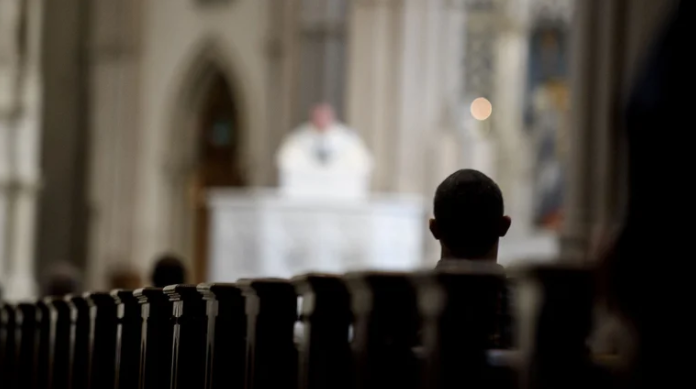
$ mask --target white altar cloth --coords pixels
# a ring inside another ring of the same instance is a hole
[[[211,213],[208,267],[208,281],[213,282],[227,282],[248,277],[289,277],[311,271],[338,273],[361,269],[408,270],[420,267],[423,262],[423,239],[427,222],[424,203],[421,198],[396,195],[374,195],[365,200],[321,199],[282,196],[275,190],[261,190],[239,191],[220,189],[209,192],[209,206]]]

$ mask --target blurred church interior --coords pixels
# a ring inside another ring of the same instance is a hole
[[[629,83],[634,66],[671,2],[631,0],[0,0],[0,284],[8,300],[26,299],[38,294],[40,279],[56,265],[68,262],[82,274],[85,288],[105,289],[111,273],[128,268],[146,279],[158,254],[174,253],[186,259],[192,282],[234,280],[243,276],[287,276],[313,270],[340,272],[354,268],[415,268],[432,266],[438,258],[438,246],[426,230],[434,189],[446,176],[460,168],[480,169],[500,184],[513,225],[501,248],[500,263],[581,255],[591,249],[598,230],[615,220],[624,198],[624,146],[609,128],[614,124],[608,105]],[[366,198],[356,202],[325,199],[289,199],[279,195],[276,155],[285,136],[304,121],[317,103],[331,104],[338,119],[358,132],[375,161]],[[617,35],[629,44],[617,48]]]

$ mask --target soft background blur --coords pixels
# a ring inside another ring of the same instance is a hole
[[[305,120],[312,104],[329,101],[340,119],[359,132],[376,159],[371,191],[387,199],[406,194],[422,202],[422,266],[428,266],[438,259],[437,245],[426,233],[431,198],[438,183],[458,168],[473,167],[493,177],[500,184],[514,226],[502,243],[501,264],[534,257],[542,259],[588,251],[595,231],[610,226],[621,204],[621,142],[605,129],[612,125],[611,106],[627,84],[635,62],[670,1],[578,0],[525,0],[0,0],[0,276],[5,294],[13,298],[31,297],[45,273],[67,264],[81,272],[87,288],[105,288],[116,273],[146,278],[157,255],[168,251],[185,257],[196,281],[207,279],[210,235],[207,192],[218,187],[274,188],[278,180],[274,157],[283,136]]]

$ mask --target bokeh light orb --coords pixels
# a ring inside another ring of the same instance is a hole
[[[476,120],[483,121],[487,119],[491,116],[492,112],[492,106],[491,102],[487,99],[483,97],[479,97],[474,100],[471,105],[470,110],[472,115]]]

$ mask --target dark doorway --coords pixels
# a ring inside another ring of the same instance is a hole
[[[240,187],[245,185],[245,180],[242,173],[239,158],[240,125],[239,111],[231,92],[231,87],[225,78],[218,73],[212,82],[208,92],[204,98],[198,121],[197,148],[197,160],[193,182],[195,221],[194,274],[195,282],[201,282],[205,280],[207,273],[209,230],[209,221],[210,217],[207,205],[206,195],[209,189],[224,187]]]

